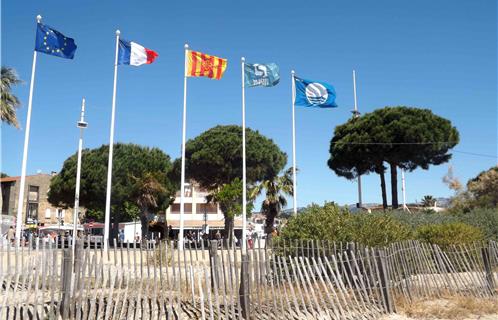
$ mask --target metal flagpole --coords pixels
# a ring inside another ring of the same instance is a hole
[[[107,183],[106,196],[105,219],[104,228],[104,251],[107,251],[108,247],[109,237],[111,196],[112,176],[113,154],[114,132],[116,97],[117,79],[118,61],[119,43],[120,31],[116,29],[116,42],[115,53],[114,76],[112,106],[110,136],[109,148],[108,167]]]
[[[180,250],[183,250],[184,224],[184,217],[185,195],[185,155],[186,133],[186,123],[187,101],[187,79],[188,57],[187,59],[189,45],[185,44],[184,48],[185,48],[184,76],[184,91],[183,116],[182,139],[182,146],[181,171],[180,210],[180,229],[179,233],[178,246]]]
[[[28,106],[26,124],[24,145],[23,154],[21,176],[18,203],[16,222],[15,238],[16,242],[16,246],[19,247],[20,243],[22,224],[22,215],[24,204],[24,196],[26,175],[26,171],[28,151],[30,128],[32,105],[32,101],[34,85],[35,75],[37,56],[37,52],[35,49],[33,55],[32,69],[28,102]],[[42,16],[37,14],[36,21],[37,19],[37,24],[41,22]]]
[[[73,212],[73,233],[72,237],[73,241],[72,243],[73,247],[73,258],[74,254],[76,242],[77,229],[79,209],[80,182],[81,174],[81,160],[82,156],[83,136],[83,132],[85,128],[89,125],[84,121],[85,105],[85,97],[82,100],[81,110],[80,121],[77,122],[77,126],[80,130],[80,135],[79,140],[77,162],[76,187],[75,192],[75,202]]]
[[[353,69],[353,80],[354,100],[354,107],[353,116],[356,118],[360,116],[360,112],[358,111],[357,104],[356,82],[356,80],[355,69],[354,71]],[[361,175],[358,175],[358,208],[362,208],[362,192]]]
[[[406,211],[410,212],[406,204],[406,194],[405,177],[405,171],[402,167],[401,169],[402,181],[402,185],[403,203],[403,210]]]
[[[293,199],[294,215],[297,215],[297,186],[296,163],[296,145],[295,122],[295,94],[296,96],[295,89],[295,71],[293,70],[291,71],[292,89],[292,142],[293,152],[292,150],[293,158]]]
[[[245,59],[243,56],[241,59],[241,66],[242,88],[242,167],[242,180],[243,184],[242,197],[242,220],[243,218],[242,227],[242,252],[246,252],[246,241],[247,243],[246,234],[247,203],[246,184],[246,141],[245,110],[245,73],[244,71]]]

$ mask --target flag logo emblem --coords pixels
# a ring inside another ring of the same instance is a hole
[[[327,90],[322,84],[315,82],[314,83],[308,84],[306,87],[305,92],[307,99],[308,100],[310,104],[319,105],[320,105],[326,102],[328,98],[328,94]]]
[[[245,85],[251,87],[259,86],[270,87],[274,86],[278,84],[280,79],[279,72],[279,67],[275,63],[261,64],[253,64],[245,63],[244,66],[245,81]]]
[[[295,94],[294,101],[295,105],[313,108],[319,107],[320,108],[334,108],[338,106],[335,102],[336,96],[335,90],[333,86],[327,83],[321,81],[317,81],[307,80],[294,76],[293,78],[295,86]]]

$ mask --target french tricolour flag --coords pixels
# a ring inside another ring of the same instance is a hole
[[[119,41],[118,64],[122,64],[129,65],[139,66],[143,64],[149,64],[153,62],[158,55],[155,51],[146,48],[134,42],[121,39]]]

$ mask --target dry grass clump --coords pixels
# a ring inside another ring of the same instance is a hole
[[[425,299],[417,299],[410,302],[403,299],[397,299],[396,304],[398,307],[398,312],[403,313],[412,318],[425,319],[476,319],[482,316],[489,315],[496,315],[498,320],[498,298],[486,298],[466,297],[458,296],[454,297],[446,296],[448,297]]]

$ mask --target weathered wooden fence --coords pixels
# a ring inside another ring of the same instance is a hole
[[[497,294],[498,272],[498,247],[496,241],[444,248],[414,241],[397,243],[381,248],[370,248],[352,243],[345,244],[311,240],[265,242],[258,240],[245,252],[225,241],[187,242],[183,250],[179,250],[177,242],[152,242],[137,244],[116,244],[106,252],[99,248],[84,247],[80,242],[74,249],[60,244],[31,243],[26,247],[16,249],[8,247],[0,250],[0,319],[254,319],[377,319],[382,313],[396,312],[396,300],[401,297],[405,300],[421,297],[437,297],[443,295],[465,295],[488,297]]]

